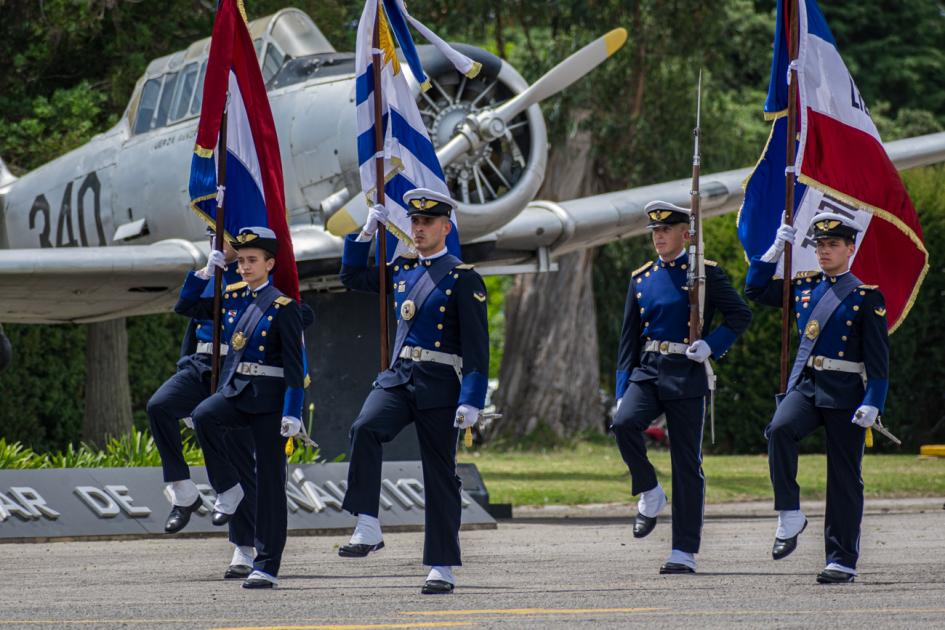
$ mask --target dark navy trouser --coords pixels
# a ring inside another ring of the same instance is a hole
[[[243,481],[228,449],[227,433],[235,429],[249,432],[256,457],[254,498],[247,493],[241,504],[255,502],[255,534],[254,545],[256,549],[254,568],[275,577],[278,573],[287,536],[287,500],[286,495],[287,465],[285,453],[285,438],[280,435],[282,409],[264,414],[248,414],[239,410],[235,401],[216,393],[203,401],[194,411],[193,418],[198,438],[204,453],[209,480],[215,492],[220,493]]]
[[[815,406],[813,397],[793,388],[779,404],[772,420],[765,431],[768,442],[769,470],[774,493],[776,510],[797,510],[800,506],[799,487],[796,480],[798,464],[798,442],[821,426],[825,428],[827,464],[827,489],[825,523],[825,547],[827,563],[835,562],[855,570],[859,552],[860,529],[864,505],[864,487],[861,475],[861,465],[864,449],[865,429],[851,422],[855,409],[830,409]]]
[[[672,548],[689,553],[699,553],[703,521],[705,481],[701,466],[702,461],[701,446],[703,434],[704,397],[660,400],[656,382],[629,382],[612,426],[620,452],[631,473],[633,495],[653,489],[657,484],[656,472],[648,459],[643,431],[661,414],[665,414],[670,438],[672,486]]]
[[[461,483],[455,472],[458,429],[454,427],[455,407],[441,407],[421,410],[417,408],[414,398],[406,386],[398,386],[387,389],[376,388],[371,391],[350,431],[348,486],[342,507],[353,514],[378,516],[382,469],[382,445],[392,440],[411,422],[415,423],[419,440],[425,493],[425,535],[423,563],[429,566],[439,565],[458,566],[462,564],[459,541],[461,518]]]
[[[197,367],[192,364],[185,364],[154,393],[148,403],[147,410],[152,435],[161,457],[165,483],[190,479],[190,471],[183,456],[180,426],[180,419],[191,416],[193,411],[209,394],[209,371],[202,378]],[[246,430],[235,430],[228,433],[225,438],[228,452],[249,500],[242,503],[229,523],[229,539],[233,544],[251,547],[254,543],[255,500],[255,465],[251,434]],[[202,357],[195,357],[195,362]]]

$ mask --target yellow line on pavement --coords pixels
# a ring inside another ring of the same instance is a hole
[[[470,621],[438,621],[424,622],[418,621],[383,624],[342,624],[259,626],[244,626],[224,628],[218,628],[215,630],[373,630],[456,627],[476,625]],[[183,624],[196,625],[202,623],[212,623],[193,619],[75,619],[71,620],[54,619],[45,620],[0,620],[0,626],[9,625],[42,625],[46,626],[65,625],[122,625],[145,624],[149,625],[162,624]]]
[[[293,625],[271,626],[247,626],[223,628],[218,628],[214,630],[373,630],[396,629],[456,627],[475,625],[471,622],[435,621],[437,622],[416,622],[381,624],[354,624],[332,625]]]
[[[604,608],[568,609],[533,608],[523,608],[519,609],[481,609],[459,610],[419,611],[403,611],[402,615],[431,616],[455,616],[478,615],[576,615],[602,613],[643,613],[667,611],[672,609],[660,608]]]

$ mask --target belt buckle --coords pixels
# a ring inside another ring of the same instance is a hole
[[[415,361],[420,361],[422,353],[422,349],[419,347],[414,347],[411,351],[411,358]]]
[[[659,351],[663,354],[667,354],[669,347],[669,343],[665,341],[659,343]]]
[[[822,369],[823,367],[824,360],[822,356],[818,356],[814,358],[814,362],[813,362],[815,369]]]

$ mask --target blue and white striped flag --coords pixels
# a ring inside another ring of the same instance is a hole
[[[359,23],[356,46],[356,95],[358,156],[362,188],[369,206],[376,203],[376,177],[375,156],[382,155],[384,160],[386,206],[389,212],[387,253],[389,260],[412,250],[411,230],[403,195],[413,188],[423,187],[449,195],[444,174],[395,50],[399,46],[418,85],[425,90],[430,82],[424,73],[407,25],[411,24],[447,57],[458,70],[471,78],[478,74],[480,65],[455,50],[408,14],[402,0],[383,0],[383,9],[380,14],[380,49],[383,66],[381,72],[381,105],[384,145],[375,147],[373,80],[373,35],[379,0],[367,0]],[[461,255],[455,214],[451,217],[454,227],[447,239],[447,247],[452,255]]]

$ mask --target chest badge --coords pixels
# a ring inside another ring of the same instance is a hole
[[[400,310],[401,318],[406,321],[411,320],[415,316],[416,312],[416,305],[412,300],[408,299],[403,302]]]
[[[397,292],[401,293],[406,292],[406,282],[401,280],[398,284],[397,288]]]
[[[811,340],[816,340],[819,335],[820,331],[820,323],[816,320],[811,320],[807,325],[805,331],[805,335]]]
[[[246,335],[241,331],[237,331],[233,336],[231,340],[231,346],[234,350],[238,351],[242,350],[245,346],[248,340]]]

